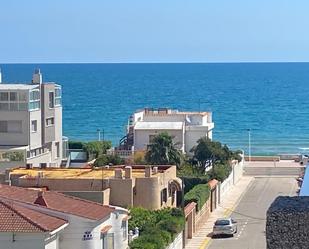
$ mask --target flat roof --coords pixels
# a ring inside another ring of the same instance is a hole
[[[39,85],[37,84],[6,84],[0,83],[0,90],[29,90],[33,89],[38,88]]]
[[[161,130],[170,130],[181,130],[183,127],[183,122],[146,122],[140,121],[135,123],[134,129],[139,130]]]
[[[39,169],[34,168],[30,169],[21,168],[17,168],[12,170],[10,174],[23,174],[27,177],[37,177],[39,172],[43,172],[43,178],[64,179],[102,179],[102,175],[104,179],[113,178],[115,174],[114,172],[115,168],[108,169],[104,168],[94,169],[79,169],[81,168],[76,169],[70,168],[66,169],[56,168]],[[145,177],[145,169],[132,169],[132,177],[134,178]],[[124,176],[125,172],[122,168],[122,175]]]

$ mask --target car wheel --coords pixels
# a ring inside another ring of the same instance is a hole
[[[236,227],[235,234],[236,234],[238,230],[237,229]]]

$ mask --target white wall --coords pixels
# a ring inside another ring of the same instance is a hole
[[[40,148],[42,145],[42,129],[41,110],[38,110],[34,111],[30,111],[29,114],[30,118],[29,119],[29,125],[30,141],[29,146],[30,144],[30,149]],[[31,122],[32,120],[36,120],[37,122],[37,132],[32,132],[31,129]]]
[[[183,233],[179,233],[181,234],[178,234],[176,238],[174,240],[166,249],[181,249],[183,248],[182,244],[183,246]]]
[[[172,136],[174,136],[173,142],[174,141],[175,143],[179,143],[180,148],[181,147],[183,143],[183,134],[182,130],[135,130],[134,133],[134,149],[137,150],[146,149],[146,147],[149,143],[149,135],[158,135],[159,133],[166,132]]]
[[[198,140],[203,137],[207,135],[207,131],[208,131],[207,127],[203,127],[203,129],[195,129],[192,127],[188,127],[186,128],[185,139],[185,149],[186,153],[189,153],[192,148],[196,145]]]
[[[13,237],[13,233],[4,233],[0,233],[0,241],[1,241],[0,245],[0,249],[45,249],[45,241],[44,243],[45,238],[45,234],[43,233],[14,233],[15,234],[14,238],[15,240],[14,242],[12,241]],[[58,249],[55,247],[50,247],[47,249]]]

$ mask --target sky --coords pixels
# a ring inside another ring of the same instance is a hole
[[[303,0],[189,0],[41,0],[1,0],[0,13],[0,63],[55,63],[110,62],[114,63],[123,62],[272,62],[309,61],[309,14],[309,0]]]

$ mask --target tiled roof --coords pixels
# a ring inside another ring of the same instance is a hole
[[[49,215],[40,212],[26,207],[23,207],[19,204],[13,201],[6,201],[0,200],[0,232],[49,232],[53,231],[67,223],[65,220]]]
[[[110,215],[115,209],[115,208],[108,206],[101,205],[97,203],[62,194],[57,192],[51,191],[46,191],[42,193],[43,200],[38,198],[39,192],[38,190],[28,189],[12,186],[4,185],[0,184],[0,199],[4,198],[14,200],[19,202],[23,202],[28,203],[39,205],[44,202],[47,205],[42,205],[42,207],[65,213],[71,214],[93,220],[99,220],[105,217]]]

